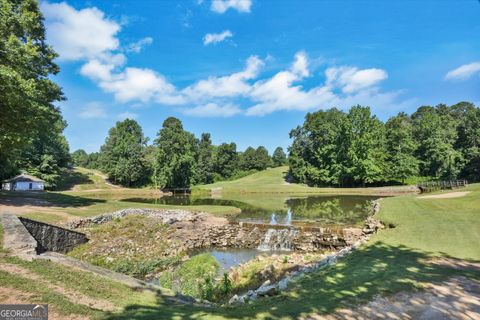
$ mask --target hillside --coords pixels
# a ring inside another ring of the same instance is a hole
[[[269,168],[263,171],[258,172],[236,180],[228,181],[223,181],[211,184],[196,186],[197,189],[204,190],[208,190],[217,193],[277,193],[300,194],[309,194],[313,193],[324,194],[367,194],[378,195],[411,193],[416,192],[416,188],[409,186],[379,187],[363,188],[333,188],[329,187],[323,188],[310,187],[302,184],[290,183],[286,181],[286,175],[288,171],[288,166],[273,168]]]

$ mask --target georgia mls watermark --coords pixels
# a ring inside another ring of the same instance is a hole
[[[0,304],[0,320],[48,320],[48,304],[9,304]]]

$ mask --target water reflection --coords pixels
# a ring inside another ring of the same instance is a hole
[[[243,195],[229,196],[222,198],[205,198],[190,196],[168,196],[156,199],[146,199],[138,198],[126,199],[122,201],[175,205],[210,205],[233,206],[241,209],[242,212],[234,217],[235,220],[254,222],[269,223],[273,225],[289,225],[304,221],[322,224],[330,224],[353,225],[363,222],[367,216],[371,207],[371,201],[378,198],[369,196],[309,196],[305,197],[277,195],[260,195]]]

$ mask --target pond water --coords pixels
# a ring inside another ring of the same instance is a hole
[[[379,197],[366,196],[326,195],[304,196],[306,197],[278,195],[253,195],[245,195],[227,196],[220,198],[215,198],[188,196],[167,196],[159,198],[136,198],[124,199],[123,201],[148,203],[174,205],[209,205],[232,206],[240,208],[242,212],[231,218],[239,221],[283,225],[306,223],[312,223],[320,225],[354,225],[361,224],[366,218],[371,208],[371,202]]]
[[[273,254],[281,254],[283,253],[287,255],[292,252],[272,251],[263,251],[256,249],[251,249],[229,248],[227,249],[217,248],[203,250],[197,253],[209,253],[216,259],[220,266],[217,275],[222,275],[226,272],[228,273],[231,268],[247,262],[259,256],[269,256]]]

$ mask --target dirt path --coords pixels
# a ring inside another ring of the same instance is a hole
[[[409,293],[401,292],[389,297],[376,297],[371,302],[354,309],[340,309],[335,314],[326,316],[320,315],[316,315],[302,319],[329,320],[350,320],[387,319],[397,320],[410,319],[429,320],[448,319],[471,320],[480,319],[480,281],[461,277],[455,277],[439,284],[428,284],[424,291]]]
[[[470,191],[466,191],[462,192],[452,192],[440,194],[432,195],[422,196],[416,197],[419,199],[438,199],[457,198],[462,197],[470,193]]]

